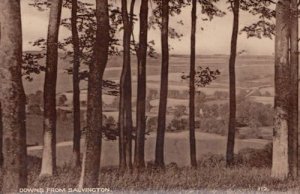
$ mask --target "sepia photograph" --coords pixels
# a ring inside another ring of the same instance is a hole
[[[300,0],[0,0],[0,193],[300,193],[299,132],[299,32]]]

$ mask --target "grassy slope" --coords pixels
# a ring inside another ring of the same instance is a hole
[[[216,156],[212,158],[205,158],[199,162],[199,165],[197,169],[193,169],[188,167],[180,168],[175,165],[168,165],[165,170],[160,170],[149,167],[140,173],[141,174],[129,173],[122,174],[115,168],[105,168],[101,170],[99,183],[98,187],[110,189],[112,191],[120,191],[124,192],[133,191],[145,191],[152,192],[157,191],[194,192],[199,191],[203,192],[224,193],[226,191],[230,193],[235,192],[241,193],[259,191],[288,191],[296,193],[299,189],[299,181],[289,180],[281,181],[270,178],[270,168],[254,168],[246,164],[240,165],[234,168],[225,168],[224,163],[224,159],[220,159]],[[79,180],[80,172],[80,168],[73,169],[67,165],[58,168],[58,175],[51,178],[38,179],[40,164],[40,160],[31,157],[32,162],[30,162],[28,188],[67,188],[76,188]],[[215,161],[213,165],[207,165],[211,160]]]
[[[27,131],[27,144],[32,145],[36,144],[41,145],[43,141],[42,135],[43,133],[43,118],[42,116],[32,115],[27,115],[26,123]],[[57,122],[57,142],[66,141],[68,141],[72,139],[73,135],[73,126],[71,122],[69,121],[63,121],[58,119]]]
[[[99,186],[114,189],[119,189],[138,190],[142,189],[158,190],[162,189],[166,190],[187,189],[215,189],[219,190],[226,189],[247,189],[256,190],[260,187],[266,187],[270,189],[285,189],[298,186],[296,181],[277,181],[269,178],[270,173],[270,169],[259,169],[248,167],[242,167],[231,169],[226,169],[222,164],[215,166],[202,166],[198,169],[169,167],[164,171],[156,172],[158,171],[148,170],[142,173],[139,177],[130,175],[121,175],[114,169],[104,169],[101,174],[101,178]],[[39,168],[39,162],[29,162],[33,166],[30,170],[30,176],[29,187],[57,187],[61,188],[76,187],[79,176],[79,169],[74,170],[66,166],[59,168],[59,176],[44,180],[37,179]],[[165,147],[166,155],[166,163],[175,162],[180,166],[186,166],[189,164],[188,143],[188,133],[179,133],[167,134]],[[197,133],[197,145],[198,159],[201,160],[203,155],[210,152],[214,154],[224,154],[226,146],[226,141],[225,137],[209,134]],[[246,57],[238,60],[238,65],[250,65],[237,68],[238,78],[242,78],[245,72],[251,72],[264,76],[272,72],[273,66],[256,67],[251,64],[265,65],[274,63],[268,58]],[[222,56],[217,58],[213,57],[204,57],[202,56],[198,58],[198,63],[204,66],[208,65],[221,69],[222,75],[218,82],[227,82],[227,57]],[[118,164],[118,157],[117,142],[110,142],[104,141],[101,166],[109,166]],[[42,139],[42,119],[29,116],[27,122],[29,131],[28,136],[28,143],[33,144],[37,142],[41,143]],[[72,136],[72,125],[68,122],[64,122],[58,121],[58,141],[70,140]],[[71,89],[71,77],[63,72],[65,65],[60,67],[60,72],[58,78],[58,92],[67,91]],[[186,72],[188,65],[188,58],[184,57],[182,58],[171,58],[170,72]],[[266,141],[254,140],[237,140],[235,152],[246,147],[262,148],[266,143]],[[68,162],[72,150],[71,146],[59,147],[57,155],[59,165]],[[42,88],[43,80],[43,75],[35,76],[35,81],[31,83],[25,82],[26,93],[31,93]],[[155,135],[147,136],[146,149],[147,161],[152,161],[154,156]],[[158,74],[160,66],[159,60],[150,60],[150,75]],[[118,80],[118,70],[111,70],[106,73],[106,78],[114,79]],[[119,67],[120,59],[115,59],[110,62],[109,67]],[[40,156],[40,151],[30,151],[29,154]],[[86,88],[86,83],[82,82],[82,88]],[[134,71],[137,69],[133,66]]]
[[[166,165],[173,162],[180,166],[188,166],[190,161],[189,160],[189,147],[188,132],[171,133],[167,133],[165,141],[165,159]],[[215,154],[224,154],[226,146],[226,137],[221,136],[213,134],[202,133],[196,132],[197,145],[197,149],[198,159],[201,159],[203,155],[210,153]],[[110,166],[117,166],[119,162],[118,159],[118,141],[103,141],[102,148],[101,166],[105,167]],[[268,141],[262,140],[237,140],[235,150],[237,152],[244,148],[256,148],[261,149],[266,145]],[[68,163],[71,157],[72,149],[72,145],[66,145],[57,149],[57,164],[62,165]],[[155,140],[156,138],[155,134],[150,134],[146,140],[145,151],[146,161],[154,161],[155,144]],[[41,157],[41,150],[30,150],[28,154]]]

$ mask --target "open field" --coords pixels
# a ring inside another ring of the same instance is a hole
[[[236,71],[237,79],[237,86],[247,87],[256,84],[250,82],[256,79],[261,79],[270,84],[273,85],[273,73],[274,69],[272,56],[239,56],[237,59]],[[208,55],[206,56],[197,56],[196,63],[197,64],[203,67],[207,66],[213,69],[219,69],[221,73],[220,77],[213,83],[228,84],[228,56],[224,55]],[[181,82],[181,75],[189,73],[189,60],[188,56],[180,55],[175,55],[170,57],[170,66],[169,70],[170,74],[169,78],[170,82],[174,81]],[[72,77],[66,73],[66,69],[72,67],[69,61],[65,59],[59,59],[59,65],[57,87],[57,93],[60,93],[72,90]],[[106,79],[118,81],[120,77],[122,61],[122,57],[118,56],[115,56],[110,58],[103,77]],[[153,81],[157,84],[159,83],[160,67],[160,58],[155,59],[148,59],[147,69],[148,81]],[[35,79],[31,82],[24,80],[25,93],[29,94],[43,89],[44,77],[43,73],[39,75],[31,75]],[[132,55],[132,64],[133,86],[136,81],[136,57]],[[87,89],[87,81],[81,81],[81,89]],[[41,60],[41,64],[43,64],[45,60]],[[83,66],[83,70],[88,68]],[[185,86],[188,86],[187,81]]]
[[[165,145],[165,159],[166,165],[173,162],[182,167],[185,166],[189,166],[189,152],[186,150],[189,150],[189,138],[188,133],[186,130],[185,132],[169,133],[166,134]],[[204,133],[196,132],[197,148],[198,159],[201,159],[202,156],[209,153],[214,154],[219,154],[224,155],[226,146],[226,137],[213,134]],[[110,141],[104,140],[102,145],[102,149],[101,166],[105,167],[110,166],[117,166],[119,161],[118,158],[118,141]],[[71,158],[72,154],[72,142],[62,142],[58,144],[57,155],[57,163],[62,166],[64,163],[68,163]],[[241,140],[237,139],[236,142],[235,152],[237,153],[240,149],[249,148],[262,149],[269,141],[265,140],[253,139]],[[155,146],[156,134],[152,133],[146,137],[145,151],[146,161],[153,161],[154,159]],[[30,147],[28,150],[28,154],[36,156],[41,157],[41,152],[42,146],[35,147]]]
[[[273,58],[270,56],[239,56],[237,59],[236,74],[237,72],[237,95],[241,90],[259,91],[263,94],[268,92],[272,95],[274,93],[273,84]],[[216,92],[228,92],[228,56],[222,55],[212,55],[210,56],[197,56],[197,63],[203,67],[207,66],[211,68],[216,68],[221,71],[221,75],[207,87],[197,89],[208,96],[212,96]],[[173,55],[170,59],[169,90],[178,91],[181,95],[184,91],[188,96],[188,80],[181,80],[181,75],[186,74],[189,68],[189,57],[181,55]],[[67,95],[67,100],[65,105],[69,112],[72,110],[72,76],[67,74],[65,70],[72,65],[66,60],[60,59],[59,64],[60,62],[57,87],[57,93]],[[42,117],[30,115],[27,119],[28,133],[28,144],[42,144]],[[147,89],[153,89],[159,92],[160,84],[160,58],[148,60],[147,71]],[[118,82],[121,71],[122,58],[118,56],[110,58],[105,74],[105,79],[115,80]],[[72,124],[71,120],[67,121],[59,120],[57,128],[58,132],[57,138],[58,142],[71,140],[72,136]],[[43,74],[35,75],[33,82],[24,81],[25,89],[27,94],[43,89]],[[188,106],[188,98],[177,98],[173,96],[168,98],[168,106],[173,107],[180,105]],[[133,85],[133,110],[135,109],[136,91],[136,59],[133,55],[132,59]],[[267,104],[272,104],[274,98],[270,96],[250,96],[250,100]],[[82,80],[81,85],[82,90],[81,95],[81,101],[87,101],[87,82]],[[228,103],[228,99],[211,99],[205,103],[209,105]],[[117,121],[118,117],[117,106],[114,109],[104,113],[108,116],[112,116]],[[103,100],[105,104],[111,104],[116,97],[103,95]],[[159,100],[158,96],[150,101],[151,105],[157,108]],[[174,118],[171,113],[167,115],[167,125]],[[147,116],[156,116],[157,110],[147,113]],[[133,112],[133,122],[135,119],[135,112]],[[262,79],[264,83],[260,83]]]
[[[100,181],[98,186],[111,189],[115,191],[120,190],[136,191],[148,189],[152,191],[156,190],[173,191],[191,189],[207,189],[215,191],[232,190],[237,190],[241,189],[241,193],[248,191],[290,190],[297,191],[299,183],[291,180],[279,181],[271,179],[269,165],[265,160],[270,161],[270,153],[264,153],[265,147],[271,140],[272,130],[271,126],[257,128],[265,139],[249,139],[246,135],[255,131],[247,126],[239,129],[235,144],[236,161],[240,163],[234,168],[226,168],[224,159],[227,140],[226,136],[201,132],[199,127],[196,132],[196,140],[197,158],[199,165],[197,169],[190,169],[189,148],[189,134],[187,130],[178,132],[167,132],[165,138],[165,162],[167,166],[164,171],[159,171],[150,167],[154,159],[156,135],[155,131],[146,136],[145,147],[145,158],[148,166],[146,170],[137,176],[136,174],[121,174],[117,169],[119,158],[118,141],[103,140],[102,147]],[[57,153],[58,175],[52,178],[38,179],[42,150],[42,134],[43,128],[42,115],[27,115],[27,141],[29,145],[28,152],[30,159],[34,158],[35,162],[30,162],[30,174],[29,187],[40,188],[48,187],[65,188],[73,188],[77,186],[80,170],[71,168],[69,164],[72,159],[72,144],[73,128],[71,115],[72,107],[72,77],[63,70],[71,65],[65,61],[59,60],[63,64],[59,68],[57,88],[57,93],[66,95],[67,99],[64,106],[68,112],[68,118],[64,119],[59,118],[57,122]],[[237,76],[237,95],[242,91],[252,95],[247,99],[269,105],[273,99],[273,58],[266,56],[240,56],[237,60],[236,72]],[[221,75],[207,87],[197,89],[207,96],[205,104],[209,106],[227,104],[228,98],[221,95],[215,96],[216,92],[224,93],[228,92],[228,57],[223,55],[214,56],[197,56],[197,64],[220,70]],[[188,80],[182,80],[181,76],[188,73],[189,67],[189,57],[177,55],[170,58],[169,90],[173,93],[168,99],[168,107],[174,107],[181,105],[188,106]],[[147,69],[147,89],[159,91],[160,85],[160,59],[149,59]],[[122,61],[120,57],[111,57],[103,78],[119,82]],[[32,82],[24,82],[26,93],[32,93],[43,89],[43,74],[35,76]],[[117,122],[118,116],[117,107],[112,107],[108,105],[115,102],[116,97],[103,95],[103,101],[109,107],[103,112],[107,116],[112,116]],[[136,60],[133,56],[132,64],[133,108],[133,121],[135,124],[136,76]],[[261,154],[254,154],[262,158],[253,158],[257,161],[263,163],[264,167],[255,167],[246,161],[254,159],[247,154],[254,150]],[[86,95],[87,81],[81,81],[81,100],[86,101]],[[149,102],[150,106],[158,108],[158,92]],[[170,111],[166,116],[167,126],[175,116]],[[154,117],[158,115],[156,111],[147,112],[147,117]],[[85,140],[83,136],[81,143],[83,153]],[[245,160],[241,160],[241,153],[246,153]],[[181,118],[187,119],[188,115],[184,114]],[[82,120],[82,127],[86,126]],[[271,96],[265,96],[267,92]],[[242,139],[239,135],[246,137]]]

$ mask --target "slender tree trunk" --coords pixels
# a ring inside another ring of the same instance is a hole
[[[157,136],[156,141],[155,160],[155,164],[156,166],[164,168],[164,143],[166,119],[167,104],[168,88],[168,79],[169,57],[168,38],[169,16],[169,0],[161,1],[162,5],[162,27],[161,31],[162,53],[162,59],[161,76],[160,97],[159,106],[158,119]]]
[[[22,37],[21,18],[20,1],[16,0],[2,0],[0,3],[0,21],[1,25],[0,54],[1,67],[0,72],[2,116],[3,126],[3,153],[4,157],[3,170],[3,177],[2,192],[5,193],[18,192],[19,188],[23,188],[27,186],[27,162],[26,139],[25,116],[25,101],[26,99],[21,76],[22,52]]]
[[[292,9],[291,10],[292,12],[290,21],[291,27],[290,26],[291,34],[290,47],[291,51],[290,54],[291,54],[290,58],[291,66],[291,83],[290,90],[291,94],[290,107],[290,115],[291,115],[289,123],[289,135],[290,167],[290,171],[293,178],[298,178],[298,97],[299,99],[298,91],[299,85],[298,80],[299,62],[298,35],[298,4],[297,0],[291,0],[291,5]]]
[[[290,78],[291,74],[289,62],[289,33],[290,11],[290,1],[283,0],[279,0],[276,6],[276,11],[275,52],[275,103],[274,110],[275,108],[274,121],[273,144],[273,150],[272,169],[271,173],[273,178],[283,179],[287,178],[289,171],[288,148],[288,127],[290,99]]]
[[[72,40],[74,53],[73,58],[73,122],[74,128],[73,143],[73,160],[74,166],[80,166],[80,142],[81,132],[80,127],[81,129],[80,122],[80,82],[79,77],[80,55],[80,51],[79,38],[77,26],[77,8],[78,10],[77,0],[72,0],[71,21],[72,31]]]
[[[92,188],[98,186],[98,180],[100,168],[101,149],[102,135],[102,88],[103,74],[107,63],[108,57],[109,39],[110,41],[109,30],[109,24],[108,1],[106,0],[96,0],[96,13],[97,23],[96,42],[94,48],[94,52],[95,60],[90,66],[89,72],[88,89],[87,129],[86,132],[86,149],[84,155],[81,176],[79,184],[79,188]]]
[[[44,128],[44,145],[42,157],[42,164],[40,176],[51,176],[55,173],[56,169],[56,90],[57,74],[58,52],[58,38],[60,22],[62,5],[62,0],[52,0],[51,3],[49,21],[48,29],[47,46],[46,69],[45,73],[44,94],[44,120],[43,124]]]
[[[138,76],[137,74],[138,79],[137,100],[136,123],[136,128],[137,132],[136,135],[135,158],[134,162],[135,164],[135,168],[140,169],[145,167],[144,148],[145,143],[146,113],[146,73],[147,47],[148,25],[148,0],[142,0],[140,10],[140,32],[139,37],[138,60]]]
[[[191,16],[192,20],[191,35],[191,44],[190,73],[190,90],[189,111],[189,117],[190,137],[190,156],[191,164],[192,168],[197,166],[196,151],[195,128],[195,56],[196,50],[195,52],[196,40],[196,35],[197,7],[197,2],[196,0],[192,0],[192,11]]]
[[[226,160],[226,165],[229,166],[233,164],[234,158],[234,146],[235,142],[236,112],[236,86],[235,71],[235,67],[237,48],[237,44],[239,25],[239,14],[240,0],[234,0],[232,8],[233,14],[233,28],[231,42],[231,49],[229,63],[229,80],[230,100],[229,104],[230,112],[229,116],[228,137],[227,143]]]
[[[119,118],[120,131],[119,142],[119,150],[120,162],[119,166],[122,171],[129,169],[132,169],[132,105],[131,98],[132,94],[131,77],[130,51],[130,39],[132,27],[132,22],[129,18],[127,8],[127,0],[122,0],[122,16],[124,28],[123,41],[123,67],[121,75],[120,84],[120,95]],[[133,0],[131,4],[130,13],[132,18],[133,12],[134,0]]]
[[[3,163],[3,130],[2,115],[2,111],[1,102],[0,104],[0,168],[2,167]]]

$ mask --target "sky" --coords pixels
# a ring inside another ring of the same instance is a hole
[[[200,6],[198,6],[197,15],[198,16],[196,42],[196,50],[198,55],[209,54],[229,54],[232,29],[232,23],[233,17],[231,12],[227,11],[228,4],[225,4],[226,0],[220,0],[220,2],[216,4],[221,10],[226,11],[226,15],[218,18],[216,17],[211,21],[205,22],[200,19],[202,18]],[[27,4],[32,0],[21,0],[22,23],[23,37],[23,50],[37,50],[29,44],[31,42],[39,38],[46,38],[47,34],[48,17],[49,13],[48,11],[41,12]],[[170,54],[189,54],[190,50],[191,8],[187,7],[182,11],[181,15],[174,17],[170,17],[170,26],[176,29],[180,33],[184,35],[180,40],[170,40],[171,49]],[[245,50],[245,54],[254,55],[272,55],[274,52],[274,41],[267,38],[260,39],[252,38],[247,39],[246,34],[240,34],[238,38],[238,51]],[[160,34],[159,30],[149,30],[148,39],[156,42],[155,48],[158,53],[160,53]],[[240,12],[240,29],[244,26],[255,22],[256,18],[244,12]],[[60,34],[59,39],[61,40],[65,37],[70,36],[70,33],[62,27],[60,30]],[[70,10],[63,9],[62,13],[62,17],[70,17]],[[136,6],[135,12],[138,16],[140,5],[138,0]],[[138,24],[133,31],[138,38],[139,27]],[[183,20],[184,25],[177,24],[178,20]],[[94,2],[94,0],[85,0],[88,1]]]

